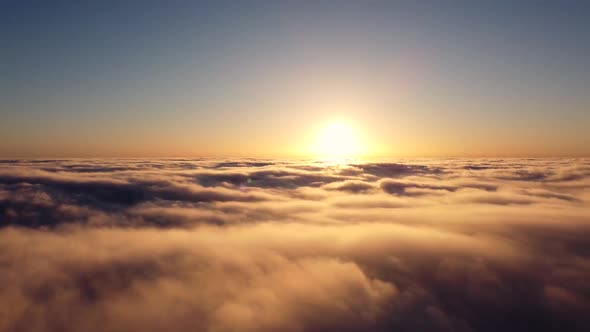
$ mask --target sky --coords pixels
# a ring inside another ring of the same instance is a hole
[[[372,157],[456,156],[590,156],[590,6],[584,1],[419,1],[95,1],[2,1],[0,9],[0,157],[196,157],[200,156],[307,157],[326,141],[318,141],[334,123],[346,123],[347,129],[336,141],[357,145],[354,155]],[[339,148],[332,142],[327,150]]]

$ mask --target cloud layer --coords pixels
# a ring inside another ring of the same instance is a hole
[[[183,159],[153,160],[0,160],[0,331],[473,331],[590,331],[590,159],[428,159],[336,164],[316,161]]]

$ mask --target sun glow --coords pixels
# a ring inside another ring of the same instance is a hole
[[[326,125],[319,130],[310,149],[313,155],[321,158],[336,159],[358,157],[362,152],[362,145],[357,130],[352,126],[345,122],[340,121],[336,122],[332,122]]]

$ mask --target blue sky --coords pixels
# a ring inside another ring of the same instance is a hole
[[[319,124],[343,117],[355,123],[379,145],[379,155],[589,155],[590,134],[584,131],[590,123],[589,107],[590,77],[590,9],[585,1],[533,1],[480,3],[456,1],[395,2],[391,1],[103,1],[88,4],[74,1],[4,1],[0,13],[0,36],[2,41],[0,89],[0,156],[48,156],[297,155],[297,145]]]

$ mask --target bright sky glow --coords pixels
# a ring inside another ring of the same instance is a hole
[[[329,123],[320,129],[317,134],[314,142],[310,149],[310,153],[314,156],[321,158],[333,159],[336,158],[352,158],[366,153],[362,144],[357,130],[345,121],[335,121]]]
[[[0,158],[57,157],[293,157],[366,155],[378,157],[413,157],[458,156],[502,157],[589,156],[590,23],[587,2],[519,2],[495,1],[487,3],[469,2],[454,5],[438,1],[303,1],[216,1],[148,2],[104,0],[90,3],[73,1],[58,5],[14,1],[0,11],[0,38],[3,42],[0,64]]]

